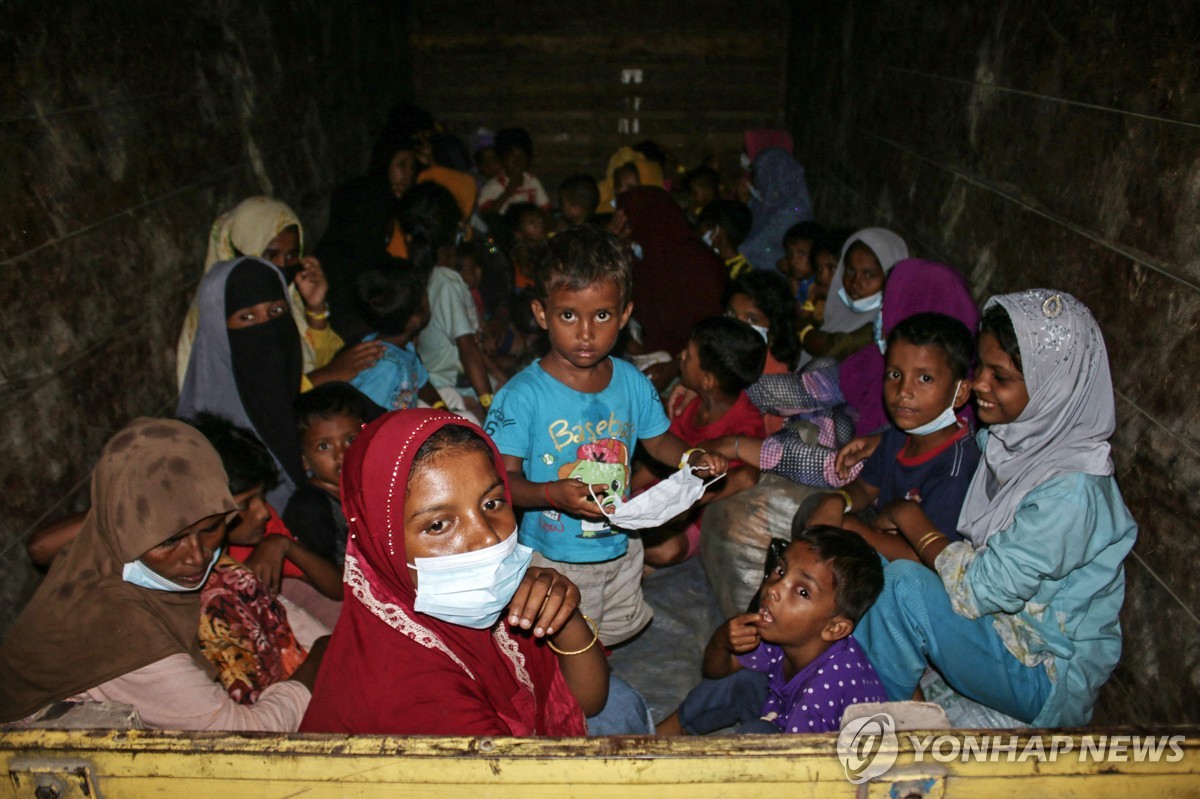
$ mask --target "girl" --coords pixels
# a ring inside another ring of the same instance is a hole
[[[286,680],[265,688],[254,705],[238,704],[213,678],[215,670],[199,653],[200,592],[217,558],[225,535],[225,518],[237,509],[218,455],[200,433],[178,421],[138,418],[110,440],[102,452],[92,478],[92,506],[75,541],[54,562],[44,582],[10,630],[0,653],[0,723],[23,719],[60,700],[125,702],[137,708],[143,722],[151,728],[295,731],[305,707],[321,655],[311,656]]]
[[[272,263],[283,271],[289,282],[292,315],[300,335],[304,378],[303,389],[330,380],[348,380],[379,356],[375,346],[352,348],[339,355],[344,342],[329,325],[330,315],[326,304],[327,284],[319,261],[311,256],[303,256],[303,229],[295,212],[283,202],[257,195],[243,201],[230,211],[218,217],[212,226],[204,268],[206,273],[217,263],[246,255],[258,256]],[[187,316],[177,344],[177,380],[181,389],[191,355],[199,312],[194,301]]]
[[[979,419],[990,427],[978,437],[983,456],[959,516],[958,529],[966,540],[951,544],[938,530],[914,534],[910,541],[922,562],[896,561],[885,567],[885,591],[855,630],[893,700],[910,699],[926,666],[932,664],[959,693],[1037,727],[1083,726],[1089,722],[1097,695],[1119,658],[1122,642],[1118,617],[1124,594],[1123,562],[1136,538],[1136,527],[1117,488],[1108,440],[1116,427],[1113,391],[1105,345],[1097,324],[1085,306],[1069,295],[1044,288],[992,298],[984,314],[979,341],[979,368],[974,384]]]
[[[272,264],[257,258],[245,257],[215,265],[202,281],[196,301],[199,316],[194,347],[177,409],[177,416],[192,418],[206,410],[254,432],[270,451],[280,471],[280,484],[268,492],[267,499],[274,508],[285,507],[295,487],[305,479],[291,408],[300,389],[301,361],[299,335],[290,315],[284,276]]]
[[[800,341],[807,354],[802,360],[806,362],[810,356],[826,355],[841,360],[872,340],[872,324],[882,304],[884,284],[888,274],[896,263],[908,257],[907,245],[897,234],[882,228],[868,228],[856,232],[845,242],[837,269],[830,285],[824,312],[824,322],[818,331],[813,324],[806,325],[800,332]]]
[[[775,374],[793,371],[796,367],[800,353],[795,326],[796,305],[786,278],[774,271],[755,271],[747,274],[732,283],[726,292],[725,304],[726,314],[751,325],[768,342],[768,354],[763,374]]]
[[[753,221],[749,234],[739,249],[756,269],[773,270],[777,262],[786,255],[782,241],[787,230],[797,223],[814,218],[803,168],[786,149],[768,148],[760,153],[753,161],[753,197],[749,203]]]
[[[531,550],[516,544],[516,525],[500,453],[479,429],[446,412],[416,409],[390,413],[366,427],[345,458],[342,495],[350,533],[345,562],[345,580],[349,592],[302,730],[322,732],[473,735],[583,735],[586,715],[603,709],[608,695],[608,668],[594,626],[578,613],[579,590],[554,570],[528,567]]]

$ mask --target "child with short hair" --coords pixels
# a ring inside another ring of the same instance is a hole
[[[560,184],[558,193],[560,214],[565,227],[586,224],[596,214],[600,201],[600,190],[597,181],[589,175],[577,174],[566,179]]]
[[[956,415],[970,396],[969,371],[974,355],[974,339],[965,325],[956,319],[939,313],[921,313],[902,320],[888,336],[883,394],[894,427],[888,428],[857,479],[838,491],[823,496],[808,522],[832,525],[858,533],[888,560],[903,558],[917,561],[921,553],[908,544],[907,533],[941,531],[951,540],[959,540],[955,525],[980,456],[968,417]],[[874,507],[880,512],[870,524],[848,513]],[[860,456],[842,457],[843,470],[856,463]],[[842,453],[859,452],[859,442],[850,442]]]
[[[308,480],[296,489],[284,512],[284,521],[298,540],[317,553],[341,566],[344,562],[348,524],[342,511],[340,492],[340,476],[345,453],[373,412],[362,393],[343,383],[329,383],[304,394],[296,400],[294,411],[304,465],[309,475]]]
[[[696,395],[671,422],[669,430],[690,447],[701,447],[709,440],[724,436],[760,438],[765,436],[762,414],[744,393],[761,375],[767,347],[761,336],[745,323],[728,317],[710,317],[699,322],[692,330],[689,342],[680,359],[681,384]],[[701,511],[693,509],[683,530],[646,546],[645,560],[648,565],[660,567],[681,562],[699,552]],[[757,483],[760,472],[756,465],[733,460],[724,481],[711,488],[701,500],[704,504],[728,497]],[[648,468],[635,475],[635,488],[648,484],[652,474]]]
[[[478,200],[480,213],[498,212],[503,214],[513,202],[529,202],[547,211],[551,208],[549,198],[540,180],[528,170],[534,153],[532,139],[527,130],[515,127],[502,130],[496,134],[495,147],[501,162],[501,171],[493,177],[480,189]]]
[[[632,268],[627,248],[612,233],[585,226],[568,229],[550,241],[547,256],[537,271],[532,309],[540,327],[548,332],[551,352],[516,375],[497,395],[484,427],[503,453],[515,505],[527,509],[520,525],[521,541],[536,550],[534,563],[556,567],[581,587],[581,608],[599,624],[601,641],[610,646],[632,637],[648,623],[652,614],[641,595],[643,554],[641,542],[610,526],[591,495],[595,492],[601,501],[627,495],[630,455],[637,442],[657,461],[704,470],[707,478],[726,473],[726,459],[688,447],[668,429],[670,424],[652,384],[632,365],[609,356],[632,311]]]
[[[425,283],[417,273],[404,264],[370,269],[360,274],[356,280],[361,315],[372,331],[363,341],[380,341],[384,346],[383,355],[373,366],[361,372],[349,383],[387,411],[416,407],[419,398],[431,406],[442,399],[429,383],[429,376],[412,343],[429,321],[430,311]]]
[[[705,164],[701,164],[686,175],[683,182],[688,195],[688,211],[689,221],[697,223],[704,208],[720,197],[720,174],[713,168]]]
[[[704,207],[698,218],[697,227],[704,240],[725,262],[729,270],[730,279],[735,280],[753,270],[753,266],[738,249],[749,233],[752,225],[752,214],[745,204],[735,200],[714,200]]]
[[[818,222],[806,221],[795,224],[787,230],[783,239],[784,257],[777,262],[776,269],[791,281],[793,295],[799,304],[807,301],[809,292],[815,282],[816,277],[811,254],[816,241],[825,234],[825,230]]]
[[[819,325],[824,322],[824,310],[829,288],[837,268],[844,237],[836,232],[829,232],[817,238],[813,243],[809,251],[809,260],[813,273],[813,283],[809,288],[806,297],[801,300],[796,319],[802,327],[810,324]]]
[[[715,632],[704,650],[703,683],[691,691],[678,710],[657,726],[658,735],[705,734],[739,723],[738,733],[818,733],[838,730],[845,709],[853,704],[887,701],[885,690],[863,648],[852,638],[856,625],[883,590],[883,569],[877,554],[859,537],[834,527],[814,526],[793,530],[793,539],[759,589],[759,611],[733,617]]]

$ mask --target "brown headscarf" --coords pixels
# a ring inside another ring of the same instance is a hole
[[[203,519],[236,509],[218,454],[198,431],[179,421],[143,418],[133,421],[107,443],[92,474],[91,507],[78,538],[54,562],[49,573],[0,646],[0,723],[24,718],[48,704],[76,694],[176,653],[193,654],[198,665],[212,671],[199,652],[197,638],[200,610],[200,591],[173,593],[133,586],[122,579],[122,567],[173,535]]]

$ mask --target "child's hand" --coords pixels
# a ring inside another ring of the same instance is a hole
[[[759,612],[738,615],[727,621],[718,632],[723,647],[733,654],[738,655],[752,651],[759,646],[761,639],[756,624],[760,617]]]
[[[589,492],[589,485],[573,478],[568,478],[546,483],[544,492],[550,501],[551,507],[577,517],[596,520],[604,517],[599,511],[597,504]],[[604,499],[604,492],[610,488],[605,484],[590,485],[591,491],[600,499]]]
[[[579,604],[580,592],[577,586],[569,579],[553,569],[530,566],[527,570],[510,603],[507,620],[511,626],[533,631],[535,638],[552,635],[562,629],[570,619]]]
[[[673,419],[679,417],[685,409],[698,394],[679,383],[671,391],[668,397],[666,405],[669,418]]]
[[[623,241],[627,241],[631,235],[631,231],[626,214],[623,209],[618,208],[612,215],[607,225],[607,230],[617,236]]]
[[[307,310],[315,312],[323,312],[325,308],[325,303],[328,285],[319,261],[315,257],[307,256],[301,259],[301,271],[297,273],[294,282],[305,304]]]
[[[287,536],[272,534],[264,537],[255,547],[243,565],[255,574],[273,595],[277,595],[281,589],[282,571],[283,563],[292,542]]]
[[[357,344],[351,347],[342,348],[328,365],[319,370],[314,370],[314,373],[319,372],[324,381],[333,381],[348,382],[352,380],[362,371],[373,366],[384,354],[384,343],[377,341],[370,341]],[[313,380],[314,384],[318,384],[318,380]],[[314,374],[309,374],[311,381]]]
[[[840,479],[847,480],[850,475],[850,468],[870,457],[878,446],[883,436],[877,434],[854,439],[839,450],[835,463],[835,471]]]
[[[826,494],[818,503],[816,508],[810,516],[807,522],[807,526],[824,525],[841,528],[844,524],[846,503],[844,498],[839,494]]]
[[[703,477],[711,479],[725,474],[728,469],[728,461],[725,456],[715,452],[706,452],[696,451],[689,456],[688,463],[692,468],[701,472]]]

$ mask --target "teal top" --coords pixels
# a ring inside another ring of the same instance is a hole
[[[968,541],[952,543],[937,557],[936,566],[956,612],[970,619],[988,615],[1010,652],[1027,666],[1044,665],[1054,686],[1032,727],[1079,726],[1089,723],[1098,692],[1120,659],[1122,641],[1119,620],[1125,585],[1123,562],[1136,540],[1137,526],[1124,503],[1114,477],[1072,472],[1051,478],[1025,495],[1009,527],[989,538],[985,547],[976,551]]]

